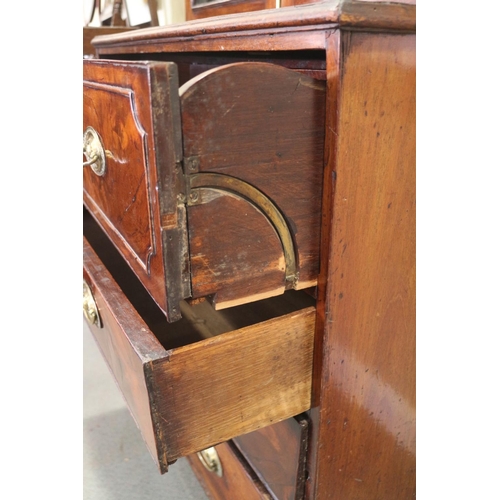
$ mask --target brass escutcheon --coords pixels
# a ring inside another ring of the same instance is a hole
[[[95,129],[89,126],[85,131],[83,135],[83,152],[87,160],[87,161],[83,163],[83,167],[90,166],[94,172],[99,176],[105,175],[106,167],[106,159],[105,150],[98,134]]]
[[[83,280],[83,313],[87,320],[92,326],[94,324],[101,328],[101,323],[99,314],[98,309],[96,304],[91,290],[87,283]]]
[[[222,477],[223,473],[222,466],[216,450],[214,447],[210,447],[199,452],[196,454],[206,469],[216,474],[217,476]]]

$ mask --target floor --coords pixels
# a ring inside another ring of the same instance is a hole
[[[159,473],[135,423],[126,406],[123,398],[84,320],[83,333],[83,363],[84,367],[83,380],[83,500],[208,500],[190,468],[186,459],[179,459],[164,476]]]

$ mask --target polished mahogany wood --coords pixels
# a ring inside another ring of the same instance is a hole
[[[218,444],[215,448],[222,467],[222,477],[220,477],[213,472],[206,469],[197,455],[192,455],[188,456],[191,467],[204,489],[208,497],[212,500],[223,500],[231,498],[239,498],[247,500],[271,500],[273,497],[259,480],[254,472],[234,446],[229,442]]]
[[[150,411],[150,405],[148,391],[144,374],[144,367],[150,363],[152,359],[162,358],[164,354],[164,349],[147,327],[143,320],[135,311],[114,281],[105,267],[84,238],[84,252],[83,261],[84,265],[83,278],[92,291],[103,327],[99,328],[96,324],[89,326],[102,353],[119,386],[130,411],[140,430],[147,446],[154,458],[158,456],[158,452],[153,420]],[[121,312],[117,317],[114,312],[117,308]],[[161,467],[166,469],[166,464]]]
[[[415,35],[405,35],[354,32],[342,34],[341,45],[337,113],[327,115],[333,131],[327,138],[334,161],[329,162],[325,183],[334,182],[334,188],[327,195],[332,196],[332,217],[324,219],[324,256],[318,303],[318,346],[323,356],[315,359],[314,403],[319,406],[313,414],[313,426],[316,430],[313,446],[314,473],[308,496],[317,500],[354,498],[371,499],[410,499],[415,497],[415,85]]]
[[[325,30],[340,29],[344,30],[357,29],[407,31],[415,31],[416,23],[416,6],[404,2],[364,2],[352,0],[333,0],[327,2],[238,14],[234,14],[207,19],[195,20],[176,25],[144,30],[126,35],[114,35],[95,38],[93,43],[100,58],[108,54],[128,54],[205,51],[214,51],[223,52],[237,50],[260,51],[270,51],[322,49],[326,48]]]
[[[276,6],[276,0],[214,0],[206,2],[196,2],[196,0],[185,0],[186,21],[210,17],[236,13],[256,11],[261,10],[275,8]]]
[[[84,202],[137,274],[170,321],[180,319],[180,299],[210,297],[212,304],[219,309],[280,294],[287,289],[301,289],[315,286],[319,268],[319,237],[323,160],[325,83],[309,76],[278,65],[258,62],[244,62],[220,66],[195,76],[179,89],[175,63],[149,62],[85,61],[84,100],[84,126],[96,128],[106,151],[106,172],[100,177],[88,166],[84,171]],[[232,184],[227,187],[205,181],[207,174],[214,174]],[[251,198],[250,188],[266,199]],[[271,212],[265,209],[266,203],[273,206]],[[150,105],[149,116],[143,109]]]
[[[317,316],[313,368],[312,408],[308,413],[311,418],[309,446],[307,463],[309,475],[306,485],[306,499],[314,499],[315,473],[317,466],[317,451],[320,444],[318,419],[321,408],[320,401],[320,393],[323,381],[322,376],[323,350],[325,319],[324,309],[325,305],[324,296],[328,278],[328,267],[329,261],[325,257],[328,253],[330,237],[331,221],[333,217],[331,200],[333,200],[335,175],[334,168],[336,161],[338,126],[337,121],[340,62],[340,49],[341,31],[337,30],[326,34],[327,51],[326,49],[327,91],[325,126],[325,165],[323,191],[323,201],[321,239],[321,259],[317,290]]]
[[[100,177],[88,166],[84,168],[83,177],[84,203],[103,228],[169,319],[173,321],[180,318],[179,301],[190,295],[190,288],[185,205],[176,201],[179,190],[177,179],[182,172],[178,164],[182,156],[177,72],[175,64],[169,63],[118,62],[87,59],[84,63],[84,85],[83,128],[92,127],[98,133],[106,153],[106,172]]]
[[[323,198],[321,236],[321,264],[318,287],[312,402],[306,488],[305,499],[410,499],[415,497],[415,110],[415,45],[416,9],[413,1],[387,2],[346,0],[220,17],[126,35],[100,37],[93,41],[100,56],[123,58],[157,57],[166,60],[187,51],[192,59],[212,57],[273,58],[303,49],[304,61],[321,52],[326,62],[326,100]],[[226,498],[235,498],[235,493],[226,492]]]
[[[367,29],[378,29],[413,32],[416,28],[416,8],[414,0],[407,0],[383,3],[370,0],[360,0],[358,1],[348,1],[343,3],[339,19],[340,25],[343,27]]]
[[[298,500],[303,499],[306,475],[306,455],[308,440],[308,430],[309,424],[306,414],[297,416],[244,435],[233,438],[233,442],[269,490],[273,493],[274,497],[280,500]]]
[[[132,303],[133,297],[126,296],[85,238],[84,241],[84,278],[94,295],[103,326],[90,325],[91,330],[122,392],[152,454],[162,473],[175,460],[204,448],[290,417],[307,409],[310,403],[315,309],[311,307],[280,316],[254,324],[193,343],[173,348],[168,345],[168,328],[175,332],[178,323],[169,324],[164,320],[165,346],[161,343],[137,312]],[[196,330],[196,316],[193,326],[179,325]],[[121,268],[129,269],[123,261]],[[254,314],[254,321],[258,321],[258,314]]]

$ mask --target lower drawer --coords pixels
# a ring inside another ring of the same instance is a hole
[[[191,467],[206,493],[211,500],[232,500],[236,499],[253,500],[272,500],[272,496],[254,474],[252,470],[234,447],[229,443],[223,443],[188,457]]]
[[[193,306],[182,303],[183,319],[175,323],[168,323],[130,269],[105,238],[96,237],[91,230],[84,242],[84,302],[91,330],[124,396],[148,447],[162,472],[178,458],[285,419],[307,410],[310,406],[315,308],[311,296],[290,290],[282,296],[224,311],[214,311],[206,301]]]
[[[308,439],[309,421],[305,413],[296,417],[285,420],[241,436],[234,438],[233,442],[260,479],[276,500],[298,500],[303,498],[306,478],[306,456]]]

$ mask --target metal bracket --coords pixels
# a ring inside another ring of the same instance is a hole
[[[187,181],[188,193],[187,200],[188,206],[198,205],[203,203],[200,194],[201,188],[211,188],[229,192],[249,202],[263,214],[275,228],[281,242],[285,259],[285,289],[290,289],[295,288],[298,280],[298,276],[296,262],[296,253],[294,244],[289,227],[280,211],[270,198],[249,183],[238,178],[222,174],[205,172],[187,176]]]

